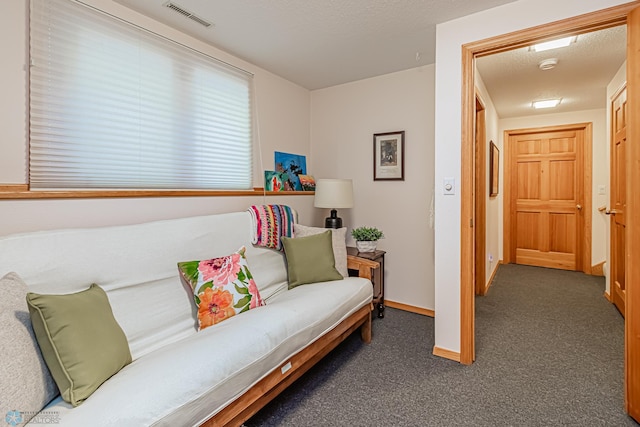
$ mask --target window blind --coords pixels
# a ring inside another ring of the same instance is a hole
[[[248,73],[116,18],[71,0],[32,0],[30,30],[30,153],[29,166],[30,186],[34,189],[129,189],[133,188],[168,189],[252,189],[252,76]]]

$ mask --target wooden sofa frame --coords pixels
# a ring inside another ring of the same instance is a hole
[[[280,367],[274,370],[231,403],[202,424],[203,427],[224,426],[239,426],[256,413],[333,349],[357,329],[360,328],[362,342],[370,343],[372,334],[371,324],[372,320],[371,313],[374,308],[372,302],[370,304],[361,308],[343,321],[330,331],[294,355]],[[374,269],[379,268],[379,263],[370,260],[348,255],[348,268],[359,272],[358,276],[371,280]]]

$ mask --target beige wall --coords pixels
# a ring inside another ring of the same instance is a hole
[[[246,210],[251,204],[276,203],[288,204],[297,210],[302,221],[314,214],[313,209],[313,196],[287,196],[262,198],[257,196],[251,197],[198,197],[158,198],[59,200],[0,200],[0,236],[15,233],[63,228],[88,227],[142,223],[148,221]]]
[[[316,178],[352,178],[354,184],[355,208],[338,211],[350,230],[356,226],[376,226],[384,231],[386,238],[379,242],[379,248],[387,251],[386,259],[386,299],[427,309],[434,309],[433,262],[433,230],[429,225],[429,211],[433,185],[434,155],[433,149],[434,107],[434,66],[430,65],[320,90],[313,91],[311,97],[312,113],[311,140]],[[405,181],[373,181],[373,133],[405,130]],[[319,212],[315,225],[320,225],[327,212]]]
[[[282,151],[305,155],[310,155],[310,92],[275,75],[130,10],[110,0],[84,0],[88,3],[112,14],[254,73],[257,105],[256,113],[259,137],[254,160],[254,186],[263,186],[262,169],[273,169],[273,151]],[[142,199],[0,201],[0,235],[21,231],[80,226],[91,226],[139,222],[149,220],[247,209],[247,205],[264,202],[263,197],[239,198],[216,197],[212,198],[176,198]],[[0,64],[0,128],[2,132],[0,143],[0,184],[27,183],[28,119],[28,73],[28,0],[3,1],[3,11],[0,15],[0,35],[4,42],[0,44],[0,56],[4,59]],[[286,203],[298,208],[302,220],[311,216],[313,196],[288,197],[268,198],[267,203]]]
[[[456,352],[460,352],[461,313],[460,274],[461,206],[460,191],[454,196],[443,195],[442,182],[445,177],[454,177],[459,187],[461,172],[461,69],[461,46],[468,43],[540,25],[621,4],[627,0],[568,0],[560,2],[552,0],[521,0],[437,25],[436,39],[435,142],[436,223],[435,242],[435,307],[437,315],[435,321],[435,345],[440,348]]]
[[[530,128],[589,122],[593,124],[592,157],[592,228],[591,232],[592,240],[591,266],[606,260],[607,234],[606,227],[607,217],[596,209],[607,202],[608,198],[606,194],[598,194],[600,186],[605,185],[605,193],[608,186],[609,164],[606,160],[607,144],[607,134],[606,109],[601,109],[552,114],[505,119],[499,120],[500,138],[503,139],[503,131],[508,130]],[[500,228],[500,239],[503,232],[501,223]]]

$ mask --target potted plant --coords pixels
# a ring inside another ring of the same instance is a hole
[[[375,227],[369,227],[364,226],[353,229],[351,233],[352,237],[356,240],[356,246],[359,252],[372,252],[376,250],[377,244],[377,240],[384,238],[383,232]]]

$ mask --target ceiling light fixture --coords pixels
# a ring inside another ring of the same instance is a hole
[[[561,101],[561,99],[552,99],[548,100],[534,101],[532,104],[533,107],[537,109],[550,108],[551,108],[555,107],[559,105]]]
[[[536,44],[531,46],[531,50],[538,52],[540,52],[552,49],[569,46],[569,45],[577,40],[577,36],[572,36],[545,42]]]
[[[544,71],[549,70],[555,68],[558,63],[558,59],[556,58],[551,58],[544,60],[539,63],[539,68]]]

